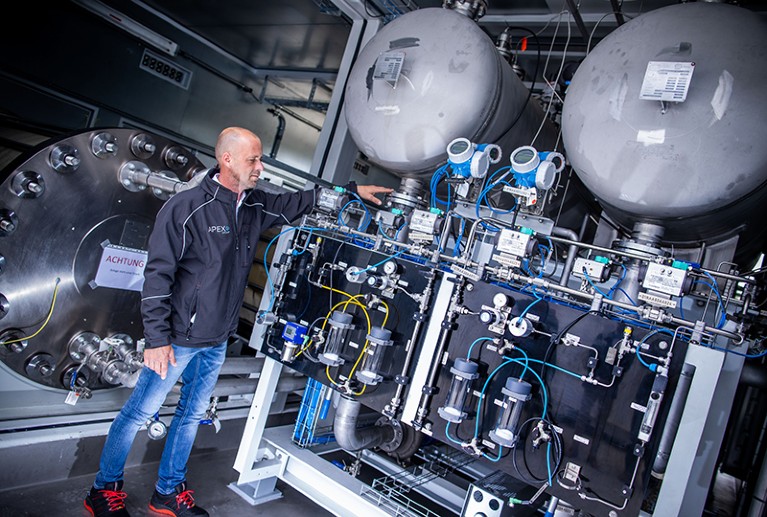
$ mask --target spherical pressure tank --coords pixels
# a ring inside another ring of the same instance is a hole
[[[601,202],[607,213],[629,228],[637,220],[663,225],[668,242],[694,242],[700,239],[715,241],[735,232],[763,207],[767,198],[767,147],[764,143],[767,108],[762,91],[767,77],[767,28],[754,12],[728,4],[696,3],[681,4],[650,11],[623,25],[600,42],[580,65],[568,89],[563,112],[563,139],[568,159],[584,183]],[[687,84],[686,99],[681,101]]]
[[[470,18],[448,9],[427,8],[410,12],[397,18],[382,28],[363,49],[351,71],[345,92],[344,110],[351,135],[360,150],[373,162],[402,177],[430,176],[439,165],[445,161],[447,144],[455,138],[466,137],[476,143],[499,143],[506,158],[515,147],[530,144],[544,117],[543,109],[533,100],[528,101],[528,91],[499,53],[490,37]],[[555,136],[552,125],[547,121],[535,144],[551,145]]]

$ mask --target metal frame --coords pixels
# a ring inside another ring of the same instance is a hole
[[[704,509],[733,400],[745,359],[741,356],[699,346],[690,346],[684,360],[696,367],[674,445],[670,454],[668,466],[656,505],[657,515],[701,515]],[[746,345],[734,349],[744,353]]]

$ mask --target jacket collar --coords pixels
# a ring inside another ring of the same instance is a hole
[[[237,201],[238,195],[234,192],[228,189],[216,181],[214,178],[220,171],[219,167],[215,166],[208,171],[200,186],[212,197],[228,203]],[[247,197],[248,192],[246,192]]]

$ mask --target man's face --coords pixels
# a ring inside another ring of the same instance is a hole
[[[252,138],[248,138],[236,147],[231,153],[231,160],[229,164],[232,170],[233,177],[237,181],[240,191],[254,188],[264,168],[261,161],[262,153],[262,146],[260,140]]]

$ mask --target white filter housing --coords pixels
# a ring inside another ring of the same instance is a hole
[[[694,242],[699,239],[718,240],[739,230],[765,206],[765,181],[767,177],[767,146],[765,140],[767,109],[763,91],[767,80],[767,27],[754,12],[733,5],[697,2],[670,6],[647,12],[617,29],[598,44],[579,67],[567,91],[563,116],[563,139],[568,159],[583,182],[598,198],[607,212],[629,229],[636,220],[661,224],[666,230],[664,240],[674,242]],[[684,102],[640,99],[649,62],[692,64],[693,70]]]

